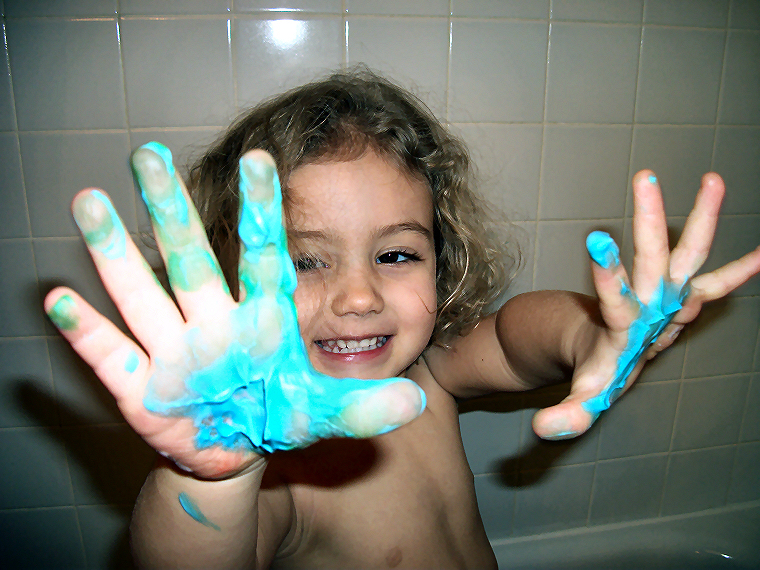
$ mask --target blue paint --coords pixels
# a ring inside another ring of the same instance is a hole
[[[594,261],[603,268],[609,269],[620,264],[619,252],[619,248],[608,233],[600,231],[594,231],[589,234],[586,240],[587,250]]]
[[[189,209],[176,174],[173,164],[171,151],[163,145],[157,142],[149,142],[139,148],[152,151],[162,160],[169,179],[170,188],[163,200],[158,201],[155,196],[150,196],[145,193],[141,170],[137,169],[138,179],[140,183],[142,197],[153,219],[160,229],[164,230],[165,237],[168,241],[172,241],[171,228],[167,221],[175,220],[185,227],[189,226]]]
[[[593,415],[594,421],[599,413],[607,409],[622,393],[627,379],[648,347],[654,343],[663,330],[682,307],[689,290],[687,281],[681,286],[661,280],[649,303],[645,306],[625,284],[621,292],[639,306],[639,317],[629,326],[627,345],[618,359],[615,375],[611,383],[598,395],[582,403],[584,409]]]
[[[130,351],[127,357],[125,364],[125,370],[130,373],[134,373],[137,368],[139,364],[139,359],[137,355],[134,351]]]
[[[379,389],[402,381],[414,386],[420,395],[422,412],[426,405],[425,393],[409,379],[364,380],[348,378],[336,379],[317,372],[311,365],[298,328],[297,313],[292,297],[297,284],[295,269],[288,253],[285,230],[282,225],[281,194],[276,171],[272,166],[242,160],[240,171],[241,216],[239,226],[241,243],[240,283],[246,298],[231,315],[232,342],[213,363],[201,367],[207,348],[201,329],[191,329],[184,338],[191,349],[187,362],[180,364],[156,362],[158,372],[149,380],[143,402],[147,409],[163,415],[190,417],[197,429],[196,444],[199,449],[219,444],[229,450],[252,449],[261,453],[302,447],[321,438],[337,436],[365,437],[376,434],[349,433],[341,418],[347,406],[356,400],[356,395],[370,397]],[[274,189],[274,197],[268,205],[255,201],[248,195],[251,188]],[[276,258],[277,274],[263,274],[259,263],[263,252]],[[268,353],[260,343],[272,343],[272,338],[259,337],[279,333],[279,343]],[[184,386],[177,392],[177,374],[184,378]],[[386,424],[380,433],[386,433],[399,426]],[[277,320],[277,331],[270,331],[273,318]]]
[[[221,531],[221,528],[217,525],[209,520],[202,512],[195,502],[185,492],[181,492],[178,497],[179,502],[185,512],[195,520],[204,525],[217,531]]]
[[[657,184],[657,177],[654,175],[649,175],[648,178],[648,182],[649,180],[650,184]]]

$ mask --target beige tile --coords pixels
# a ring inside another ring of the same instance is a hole
[[[729,25],[731,28],[760,29],[760,4],[755,0],[733,0],[729,17]]]
[[[167,2],[160,0],[120,0],[119,6],[121,15],[127,16],[132,15],[183,15],[214,14],[225,13],[231,11],[232,0],[174,0],[171,2]]]
[[[521,18],[528,19],[545,19],[549,17],[550,0],[452,0],[452,16]]]
[[[673,515],[724,506],[730,482],[735,450],[734,446],[675,453],[671,455],[666,482],[662,510],[662,515]]]
[[[449,37],[448,19],[370,18],[348,18],[348,64],[364,63],[386,74],[417,94],[439,118],[444,118],[445,114]]]
[[[8,20],[6,30],[19,130],[124,128],[126,124],[124,97],[116,21],[80,19],[73,20],[28,18]]]
[[[79,524],[75,508],[70,506],[62,508],[0,511],[0,528],[8,529],[4,535],[3,566],[5,570],[28,570],[32,568],[85,568],[85,561]]]
[[[721,31],[645,26],[642,43],[642,50],[639,70],[637,102],[635,116],[636,123],[711,124],[715,123],[724,46],[725,32]]]
[[[722,214],[760,214],[760,194],[757,190],[760,186],[760,127],[718,127],[716,135],[716,142],[713,168],[724,178],[726,185],[726,196],[722,210]]]
[[[452,25],[452,47],[449,94],[449,120],[461,122],[540,122],[543,118],[543,109],[548,30],[546,23],[533,22],[465,21],[455,20]]]
[[[17,338],[15,339],[0,339],[0,428],[43,426],[50,426],[59,424],[48,353],[47,342],[45,338]]]
[[[731,479],[731,483],[728,494],[727,503],[734,503],[757,500],[760,499],[760,487],[757,483],[760,479],[760,442],[748,443],[737,446],[735,463]]]
[[[107,505],[79,505],[77,509],[77,515],[82,532],[82,539],[89,566],[93,568],[110,568],[114,570],[131,570],[136,567],[133,560],[129,543],[129,526],[131,515],[131,505],[121,506]]]
[[[475,475],[474,484],[481,518],[483,522],[488,536],[491,540],[508,536],[512,534],[514,516],[515,494],[514,490],[510,488],[505,478],[497,474]]]
[[[68,16],[79,17],[86,16],[114,16],[117,11],[117,0],[68,0],[64,1],[54,0],[38,0],[34,1],[12,0],[4,0],[5,17]]]
[[[8,64],[7,41],[0,53],[3,57],[3,61],[0,65],[0,131],[10,131],[16,129],[16,116],[11,83],[10,69]]]
[[[750,375],[737,375],[684,381],[682,388],[674,429],[672,449],[677,451],[732,444],[738,441],[743,411],[748,389]]]
[[[760,374],[754,374],[751,380],[745,406],[741,432],[740,441],[744,442],[760,440]]]
[[[503,470],[505,462],[515,458],[518,452],[520,435],[520,411],[515,411],[508,413],[493,413],[485,411],[476,410],[459,415],[460,427],[468,462],[474,474],[498,473]]]
[[[11,240],[0,240],[0,268],[13,268],[13,271],[0,270],[0,337],[34,336],[44,334],[45,322],[35,266],[31,241],[27,239],[15,239]]]
[[[2,160],[0,164],[0,238],[31,237],[25,194],[22,177],[19,144],[15,133],[0,133],[0,156]]]
[[[760,34],[748,31],[730,31],[728,35],[719,117],[720,124],[760,125],[760,66],[757,65],[760,60]]]
[[[123,19],[120,28],[130,126],[135,127],[172,127],[228,124],[234,113],[228,19],[210,18]],[[193,62],[187,65],[177,65],[177,62]]]
[[[751,372],[760,319],[760,298],[752,297],[744,297],[715,302],[704,307],[699,317],[690,327],[688,334],[688,345],[685,364],[685,378],[695,378],[709,376]]]
[[[595,294],[591,274],[589,256],[585,246],[586,237],[591,231],[598,230],[607,231],[619,244],[622,233],[622,220],[592,220],[588,221],[539,221],[536,242],[536,269],[534,286],[537,290],[546,289],[563,289],[592,295]]]
[[[639,26],[610,26],[585,23],[555,23],[551,27],[546,113],[546,121],[557,122],[629,123],[633,120],[634,102],[641,30]]]
[[[679,391],[679,382],[638,383],[627,392],[607,411],[602,414],[598,421],[602,423],[600,438],[599,459],[608,459],[665,452],[669,450]]]
[[[445,16],[449,15],[449,0],[418,0],[414,2],[409,2],[406,0],[384,0],[382,3],[375,0],[346,0],[346,6],[349,14],[415,15],[434,16]]]
[[[535,220],[537,211],[542,139],[542,127],[538,125],[455,124],[454,128],[462,135],[468,146],[477,169],[481,193],[504,212],[513,220]]]
[[[631,520],[650,518],[658,515],[663,492],[668,457],[665,453],[647,456],[599,462],[596,469],[590,516],[590,524],[616,523]]]
[[[729,9],[729,0],[646,0],[644,15],[644,22],[648,24],[657,24],[678,26],[721,27],[726,26]]]
[[[644,0],[630,0],[623,2],[616,0],[554,0],[552,7],[552,20],[577,20],[603,22],[628,23],[641,23]]]
[[[237,85],[237,96],[240,107],[246,107],[268,97],[314,79],[338,68],[343,60],[345,37],[342,18],[293,19],[288,16],[276,19],[235,19],[233,41],[236,51],[235,70]]]
[[[620,218],[624,217],[631,138],[631,126],[588,126],[548,125],[545,130],[539,212],[540,219],[575,219]]]
[[[240,0],[234,0],[234,10],[237,12],[255,12],[259,11],[266,12],[300,12],[323,13],[339,13],[343,12],[343,0]]]

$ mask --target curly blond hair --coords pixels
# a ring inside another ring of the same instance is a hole
[[[520,262],[519,247],[497,236],[490,209],[474,191],[471,161],[466,146],[440,123],[422,101],[396,84],[364,67],[356,67],[294,89],[263,102],[240,117],[189,170],[189,186],[232,291],[237,291],[237,262],[239,254],[237,227],[239,202],[238,185],[238,162],[244,153],[255,148],[269,151],[278,166],[286,215],[292,205],[287,192],[289,177],[299,166],[325,158],[347,160],[359,157],[370,148],[392,161],[409,174],[428,182],[433,200],[437,285],[437,318],[431,342],[443,346],[475,325],[503,294]]]

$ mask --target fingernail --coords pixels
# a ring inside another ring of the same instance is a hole
[[[139,183],[144,201],[150,210],[169,208],[177,198],[179,187],[176,181],[176,172],[173,165],[171,152],[167,147],[156,142],[150,142],[138,148],[133,155],[132,164]]]
[[[242,195],[256,202],[268,203],[273,200],[275,187],[279,185],[276,169],[271,165],[265,162],[251,159],[245,156],[240,161],[239,165],[240,179],[240,190]]]
[[[126,233],[112,204],[103,193],[97,190],[92,190],[77,199],[74,204],[73,209],[74,218],[87,243],[110,259],[114,259],[126,256]]]
[[[60,329],[70,331],[77,328],[79,321],[79,317],[76,310],[76,304],[73,298],[69,295],[62,295],[56,302],[47,313],[52,322]]]
[[[600,231],[594,231],[589,234],[586,241],[587,249],[591,257],[597,264],[606,269],[616,266],[620,264],[619,252],[619,248],[608,233]]]

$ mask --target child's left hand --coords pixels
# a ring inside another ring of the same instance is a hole
[[[723,180],[715,173],[705,174],[694,206],[676,248],[671,252],[668,244],[666,220],[661,192],[653,172],[644,170],[636,174],[633,180],[634,213],[633,220],[634,259],[631,280],[620,262],[615,244],[601,239],[595,243],[601,247],[595,252],[590,250],[596,262],[592,262],[593,279],[598,296],[602,323],[578,337],[576,365],[569,396],[557,405],[538,412],[533,419],[534,431],[545,439],[561,439],[574,437],[586,431],[602,411],[632,385],[646,361],[672,344],[684,326],[695,319],[704,303],[724,297],[760,271],[760,248],[712,272],[694,277],[707,258],[714,235],[720,207],[725,191]],[[669,323],[667,306],[669,301],[675,313]]]

